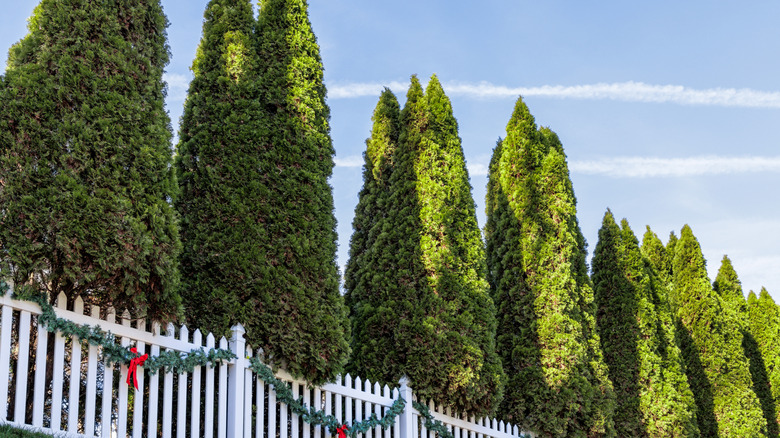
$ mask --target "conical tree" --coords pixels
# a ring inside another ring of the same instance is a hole
[[[258,294],[258,280],[268,273],[263,248],[255,243],[265,238],[265,217],[256,214],[255,207],[267,198],[268,189],[261,184],[263,173],[256,140],[260,133],[260,108],[251,84],[257,77],[258,60],[253,44],[254,17],[250,0],[210,0],[204,14],[203,34],[192,68],[194,76],[190,86],[181,124],[176,166],[181,193],[175,204],[181,218],[183,250],[181,257],[182,289],[188,324],[219,336],[228,336],[232,325],[246,321],[246,313],[251,310],[243,305]]]
[[[625,219],[618,226],[609,210],[605,214],[593,260],[593,278],[597,317],[597,325],[602,341],[602,348],[616,396],[615,428],[619,437],[700,437],[696,421],[694,400],[685,376],[680,350],[675,344],[674,329],[670,314],[660,307],[665,303],[658,296],[666,293],[649,264],[641,253],[638,241]]]
[[[13,280],[18,289],[27,285],[52,297],[62,292],[72,299],[79,295],[92,304],[131,310],[135,315],[160,320],[173,320],[181,314],[181,300],[177,293],[179,276],[176,260],[181,247],[175,215],[169,201],[175,194],[175,179],[171,169],[170,121],[164,108],[165,86],[161,76],[168,59],[166,20],[158,0],[141,2],[105,1],[100,3],[47,0],[38,5],[29,24],[29,34],[11,49],[0,102],[0,182],[0,239],[3,276]]]
[[[671,286],[672,274],[672,263],[673,254],[668,254],[665,247],[659,237],[647,226],[642,242],[641,251],[643,255],[648,261],[659,279],[668,290]]]
[[[746,302],[743,293],[740,281],[731,261],[725,254],[718,272],[713,285],[713,289],[720,298],[726,308],[731,310],[741,327],[744,328],[746,315]]]
[[[381,226],[374,227],[378,224],[384,224],[390,208],[389,199],[390,176],[393,168],[393,155],[397,146],[400,129],[400,107],[396,97],[389,88],[385,88],[381,95],[372,117],[373,125],[371,135],[366,141],[367,149],[364,155],[363,178],[365,183],[359,194],[353,222],[353,232],[350,243],[350,257],[345,268],[345,285],[347,306],[352,309],[352,302],[359,303],[370,291],[383,288],[381,284],[374,284],[375,272],[381,269],[381,264],[373,256],[376,250],[375,243],[382,232]],[[357,332],[353,330],[352,349],[357,355],[360,348],[371,348],[371,339],[361,339]]]
[[[489,255],[489,279],[498,310],[499,325],[497,343],[508,379],[505,397],[501,410],[504,418],[542,436],[615,436],[613,414],[615,403],[596,330],[592,288],[587,273],[585,243],[576,218],[576,203],[562,146],[556,135],[547,129],[537,130],[534,120],[523,100],[519,98],[507,128],[507,136],[493,152],[488,186],[486,235]]]
[[[742,348],[742,334],[738,325],[723,307],[722,302],[714,291],[707,276],[706,263],[699,244],[688,225],[682,228],[680,239],[674,244],[673,275],[674,287],[671,294],[683,339],[681,347],[685,358],[689,382],[697,403],[699,414],[699,427],[704,436],[760,436],[767,433],[767,424],[762,414],[758,399],[753,390],[749,364]]]
[[[257,235],[252,253],[259,255],[255,272],[244,272],[239,281],[252,290],[242,314],[249,344],[263,349],[265,363],[283,367],[296,376],[301,376],[315,384],[330,380],[342,371],[349,354],[349,325],[347,311],[339,291],[339,275],[336,263],[336,233],[332,191],[327,179],[332,175],[334,150],[329,131],[329,109],[325,102],[326,91],[323,81],[323,68],[316,39],[312,31],[305,0],[265,0],[261,2],[253,46],[260,61],[256,75],[248,86],[257,93],[253,96],[259,103],[260,127],[252,132],[258,179],[247,182],[249,190],[262,194],[251,207],[249,218],[236,216],[237,220],[250,222]]]
[[[401,129],[397,148],[392,156],[389,199],[376,198],[385,204],[372,227],[371,246],[367,251],[369,258],[354,251],[350,265],[358,275],[349,279],[348,292],[356,340],[350,367],[363,376],[380,382],[393,383],[407,374],[418,397],[431,399],[465,413],[482,415],[492,412],[501,398],[502,370],[494,345],[495,329],[494,309],[485,278],[485,259],[463,153],[451,105],[435,75],[424,92],[417,78],[413,77],[401,118]],[[369,155],[377,133],[383,131],[376,129],[369,143]],[[372,180],[367,174],[365,191]]]
[[[766,384],[756,391],[761,400],[765,415],[772,418],[766,418],[769,425],[769,436],[778,436],[778,425],[780,421],[780,309],[766,290],[763,287],[758,298],[751,290],[747,300],[748,328],[749,334],[748,341],[751,348],[745,349],[751,352],[751,370],[754,376],[759,375],[762,379],[753,378],[755,383],[765,379]]]

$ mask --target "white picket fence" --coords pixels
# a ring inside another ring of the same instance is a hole
[[[55,306],[57,316],[79,324],[96,325],[114,334],[122,346],[135,346],[140,354],[155,356],[166,350],[189,354],[192,349],[229,348],[239,358],[218,366],[196,367],[192,372],[183,374],[138,372],[139,391],[126,385],[127,365],[115,368],[103,364],[99,347],[84,345],[78,340],[47,332],[36,323],[41,310],[37,304],[12,299],[10,293],[0,299],[0,422],[65,437],[78,437],[251,438],[331,438],[328,429],[309,425],[292,413],[287,405],[277,402],[273,388],[254,375],[249,366],[249,359],[254,353],[244,340],[242,326],[235,326],[230,342],[223,337],[217,342],[211,334],[204,337],[198,330],[191,334],[186,327],[169,326],[163,331],[155,323],[149,332],[144,321],[131,321],[127,313],[118,321],[113,311],[102,312],[93,306],[85,313],[82,300],[77,300],[71,310],[65,309],[65,296],[59,297]],[[394,389],[347,376],[320,387],[311,387],[282,371],[276,377],[290,384],[294,396],[350,424],[367,418],[374,412],[380,419],[399,396],[406,400],[406,409],[389,429],[376,428],[365,434],[365,438],[436,438],[434,433],[426,430],[418,412],[412,407],[413,393],[404,380]],[[517,438],[524,434],[516,427],[493,420],[465,418],[430,404],[432,416],[445,424],[456,438]]]

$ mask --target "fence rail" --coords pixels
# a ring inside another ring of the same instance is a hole
[[[331,438],[331,431],[305,422],[286,405],[277,401],[276,392],[250,370],[250,358],[258,353],[245,343],[242,326],[235,326],[230,340],[172,325],[163,328],[142,320],[130,320],[130,314],[118,315],[111,309],[85,308],[80,298],[68,309],[64,295],[58,297],[55,306],[56,316],[84,325],[101,327],[104,331],[113,333],[121,346],[135,346],[139,354],[159,355],[163,351],[185,353],[202,348],[230,349],[238,358],[217,366],[197,366],[190,372],[153,374],[139,367],[137,375],[138,391],[126,383],[128,367],[107,365],[101,359],[101,348],[80,342],[78,338],[48,332],[36,322],[42,311],[37,304],[12,299],[10,291],[0,301],[0,422],[66,437],[257,438]],[[294,397],[347,423],[359,422],[375,414],[380,419],[400,396],[406,401],[406,408],[391,427],[384,430],[378,426],[362,435],[366,438],[435,438],[435,433],[427,430],[419,413],[412,407],[413,393],[405,381],[393,388],[346,375],[329,384],[314,388],[280,370],[275,376],[290,386]],[[429,403],[431,415],[446,425],[456,438],[516,438],[524,435],[517,427],[488,419],[465,418]]]

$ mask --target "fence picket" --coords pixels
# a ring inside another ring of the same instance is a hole
[[[10,369],[10,354],[12,349],[11,344],[12,318],[13,309],[8,306],[4,306],[2,310],[0,325],[0,369]],[[4,394],[0,399],[0,420],[6,421],[8,414],[8,404],[5,394],[8,394],[9,378],[0,379],[0,394]]]
[[[94,345],[89,345],[87,357],[87,377],[86,388],[85,409],[84,434],[91,437],[95,435],[96,400],[97,386],[97,375],[98,347]],[[90,315],[99,320],[99,308],[96,306],[90,306]]]
[[[137,368],[136,377],[138,385],[138,390],[134,392],[133,418],[132,429],[132,438],[142,438],[144,417],[143,416],[144,394],[144,373],[142,368]],[[146,354],[146,346],[144,342],[139,341],[136,343],[137,353],[140,355]],[[145,327],[145,321],[141,319],[138,323],[138,327]]]
[[[298,415],[292,415],[290,421],[291,427],[291,431],[290,438],[299,438],[298,433]],[[297,400],[299,397],[299,386],[296,382],[292,382],[292,391],[293,399]]]
[[[276,391],[271,389],[269,384],[268,401],[268,422],[267,437],[277,437],[276,429],[277,409],[278,407],[276,401]]]
[[[243,416],[244,418],[244,432],[243,436],[246,438],[251,438],[252,422],[251,424],[252,416],[252,388],[253,378],[251,369],[247,367],[244,371],[244,386],[243,391],[245,399]],[[252,356],[252,348],[247,346],[245,355],[248,361]]]
[[[201,366],[194,367],[192,374],[191,399],[191,410],[190,435],[192,437],[197,437],[201,436],[200,431],[201,382]],[[202,334],[200,330],[196,329],[193,335],[193,344],[198,347],[202,345]]]
[[[265,383],[259,376],[255,378],[257,387],[256,396],[257,413],[256,418],[256,431],[255,438],[261,438],[267,435],[264,435],[265,411],[266,404],[265,403]],[[258,351],[258,356],[260,355],[260,351]]]
[[[171,438],[172,432],[172,420],[173,398],[173,373],[167,372],[163,379],[163,408],[162,431],[162,438]],[[173,324],[169,323],[166,329],[165,337],[175,338],[175,329]],[[166,349],[166,351],[170,351],[170,349]]]
[[[101,420],[101,438],[110,436],[112,424],[113,424],[112,417],[112,404],[114,398],[113,387],[114,365],[105,364],[104,367],[102,395]],[[112,308],[108,308],[106,319],[110,322],[115,322],[116,318],[115,310]]]
[[[185,438],[187,419],[186,413],[187,407],[187,382],[188,378],[187,373],[183,372],[178,375],[177,384],[178,388],[177,397],[177,413],[176,426],[177,438]],[[179,334],[179,339],[186,342],[188,341],[189,335],[188,328],[184,325],[182,325]]]
[[[220,365],[219,382],[218,390],[217,394],[219,399],[218,404],[218,417],[216,422],[218,426],[218,438],[226,438],[227,432],[227,425],[225,420],[227,419],[227,399],[228,377],[228,363],[224,363]],[[228,349],[228,343],[226,338],[222,337],[220,341],[220,349]]]
[[[324,408],[322,401],[322,397],[323,397],[321,389],[319,387],[315,387],[313,391],[314,394],[311,406],[312,405],[316,407],[316,409],[320,410]],[[322,438],[322,426],[318,425],[314,427],[313,434],[313,438]]]
[[[43,426],[46,393],[45,386],[45,381],[48,341],[48,333],[43,325],[37,324],[37,342],[36,353],[34,393],[33,398],[33,420],[32,425],[39,428]]]
[[[206,380],[204,419],[204,438],[213,438],[214,413],[214,386],[215,370],[213,366],[210,364],[205,367],[205,380]],[[209,333],[206,338],[206,349],[209,350],[215,347],[215,339],[213,334]]]
[[[18,339],[19,344],[16,374],[16,381],[14,419],[17,423],[24,423],[26,410],[27,380],[28,376],[30,336],[30,332],[31,314],[26,311],[21,311],[19,320]]]
[[[52,389],[51,427],[55,431],[61,430],[62,407],[63,392],[64,368],[64,360],[65,338],[58,332],[55,337]],[[56,306],[62,309],[66,309],[67,300],[64,293],[60,293],[56,301]],[[4,365],[1,361],[0,365]],[[3,387],[0,387],[1,392]]]
[[[155,437],[159,436],[158,425],[158,421],[159,385],[159,381],[161,372],[158,372],[153,375],[150,375],[148,384],[149,390],[149,397],[147,421],[147,437]],[[161,328],[160,324],[156,322],[152,322],[152,334],[159,337]],[[153,357],[158,356],[160,352],[160,346],[151,344],[150,355]]]
[[[120,369],[117,393],[118,400],[117,401],[117,423],[116,428],[118,437],[125,437],[127,429],[128,405],[128,386],[124,380],[128,373],[128,366],[123,364]],[[131,326],[130,314],[126,309],[121,316],[122,321],[121,324],[128,327]],[[126,337],[122,337],[119,344],[127,348],[130,344],[131,340]]]

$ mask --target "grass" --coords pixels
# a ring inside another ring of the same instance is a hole
[[[46,434],[37,432],[33,432],[18,428],[15,428],[8,425],[0,425],[0,438],[51,438],[51,435]]]

